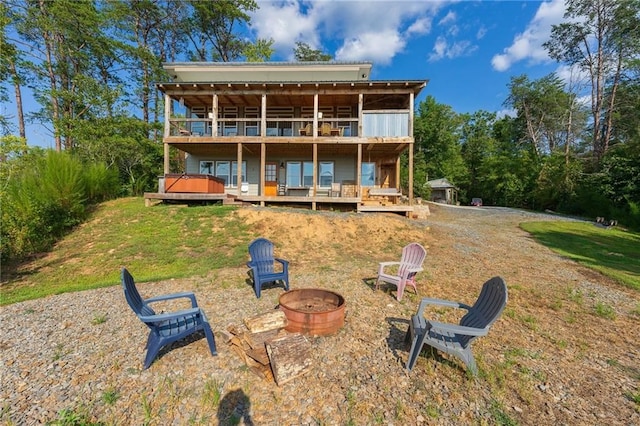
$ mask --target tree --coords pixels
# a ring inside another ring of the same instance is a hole
[[[301,42],[296,42],[296,46],[294,49],[294,55],[296,60],[300,62],[315,62],[330,61],[333,59],[332,55],[325,53],[318,49],[312,49],[307,43]]]
[[[255,42],[247,45],[243,53],[247,62],[264,62],[269,60],[275,51],[273,47],[274,41],[273,39],[265,40],[267,39],[257,39]]]
[[[52,123],[57,151],[74,148],[76,135],[75,129],[77,122],[93,115],[110,113],[118,101],[118,76],[114,70],[119,58],[118,45],[105,32],[105,16],[98,11],[90,1],[59,0],[52,2],[39,0],[25,4],[17,19],[16,27],[20,36],[29,46],[30,62],[27,70],[32,78],[34,94],[42,109],[34,115],[42,121]]]
[[[492,135],[494,142],[494,154],[485,160],[481,171],[483,184],[488,188],[492,188],[492,197],[498,205],[533,208],[537,206],[533,194],[536,187],[541,164],[541,160],[528,145],[523,145],[521,141],[523,137],[522,128],[518,123],[516,118],[506,116],[495,121],[492,127]]]
[[[246,26],[251,21],[248,13],[257,9],[257,3],[253,0],[217,0],[213,1],[191,0],[189,3],[192,10],[184,22],[185,28],[185,33],[190,40],[193,48],[193,56],[195,60],[204,61],[216,61],[229,62],[239,59],[243,54],[249,42],[238,34],[239,27]]]
[[[12,23],[14,16],[10,11],[7,4],[0,2],[0,84],[9,81],[13,84],[19,135],[22,139],[26,137],[26,130],[24,117],[21,86],[22,82],[22,77],[18,71],[18,64],[21,55],[15,44],[9,38],[7,34],[7,29]],[[11,127],[8,116],[0,116],[0,130],[5,134],[10,133]],[[4,86],[0,86],[0,101],[4,102],[10,98]]]
[[[553,73],[537,80],[530,81],[526,75],[512,77],[509,87],[510,93],[504,105],[514,108],[517,114],[517,119],[523,129],[523,134],[527,137],[522,141],[529,143],[534,152],[539,156],[553,152],[557,149],[564,149],[568,152],[571,145],[578,137],[582,128],[586,124],[584,112],[577,101],[577,95],[564,91],[563,82]]]
[[[613,117],[613,127],[611,145],[614,145],[640,139],[640,62],[639,64],[638,75],[634,78],[630,78],[620,84],[617,94],[617,107]]]
[[[467,194],[474,194],[487,198],[485,194],[490,194],[492,191],[484,185],[486,181],[482,171],[484,164],[488,158],[494,155],[494,141],[492,135],[492,125],[496,118],[495,113],[491,113],[484,111],[479,111],[470,115],[463,115],[464,122],[461,127],[461,154],[468,171],[468,178],[465,184]]]
[[[114,23],[114,32],[123,42],[123,50],[127,52],[123,59],[123,65],[129,77],[124,83],[127,89],[123,95],[127,93],[132,95],[131,103],[141,110],[141,117],[144,122],[158,121],[158,105],[159,100],[154,86],[155,82],[163,80],[167,77],[162,67],[162,61],[166,60],[166,53],[169,49],[167,45],[175,45],[174,40],[177,36],[175,20],[179,19],[185,8],[177,3],[171,6],[156,0],[128,0],[111,2],[104,11]],[[151,113],[155,111],[155,117],[151,118]]]
[[[468,173],[461,154],[460,136],[459,132],[462,118],[454,112],[450,106],[437,103],[433,96],[429,96],[420,103],[414,123],[414,129],[416,157],[414,163],[419,170],[424,170],[426,180],[436,179],[445,177],[457,186],[466,181]],[[414,191],[419,194],[423,191],[422,186],[427,182],[421,182],[416,175],[414,182]],[[424,166],[420,163],[424,160]]]
[[[543,44],[552,58],[578,68],[588,74],[591,88],[591,114],[593,123],[592,136],[592,147],[595,159],[599,162],[609,147],[612,133],[612,122],[616,104],[616,93],[629,58],[637,58],[640,53],[640,39],[636,36],[640,31],[640,0],[567,0],[567,9],[564,16],[565,22],[552,26],[551,39]]]

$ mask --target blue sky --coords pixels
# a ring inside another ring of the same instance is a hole
[[[561,23],[565,8],[563,0],[532,1],[453,1],[449,2],[408,0],[385,1],[379,0],[356,1],[352,0],[272,1],[258,0],[259,8],[251,17],[253,36],[274,40],[275,53],[271,60],[293,60],[293,50],[296,41],[302,41],[333,55],[336,60],[349,61],[369,61],[374,63],[371,78],[386,80],[425,79],[430,81],[417,100],[422,101],[429,94],[438,102],[449,105],[458,113],[470,113],[481,110],[506,114],[510,113],[503,104],[508,94],[508,84],[511,77],[526,74],[533,80],[555,71],[561,78],[568,78],[568,70],[550,59],[542,45],[548,38],[552,25]],[[41,126],[31,124],[28,128],[28,144],[53,147],[52,136]]]
[[[512,76],[526,74],[533,80],[556,70],[563,77],[566,71],[549,58],[542,45],[548,38],[552,24],[561,23],[565,8],[563,0],[535,1],[456,1],[448,2],[404,0],[384,1],[323,0],[307,2],[293,1],[259,1],[260,8],[252,17],[252,29],[257,37],[275,40],[276,60],[291,60],[295,41],[302,41],[333,55],[336,60],[357,61],[362,60],[374,62],[371,79],[428,79],[429,83],[417,101],[422,101],[429,94],[438,102],[449,105],[458,113],[482,110],[508,114],[503,104],[508,94],[508,84]]]

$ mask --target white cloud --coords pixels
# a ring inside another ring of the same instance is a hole
[[[431,19],[426,18],[418,19],[409,26],[405,33],[407,36],[427,34],[431,31]]]
[[[499,119],[506,117],[517,117],[517,111],[514,109],[502,109],[496,112],[496,118]]]
[[[445,25],[456,21],[457,19],[456,13],[452,11],[449,11],[438,23],[438,25]]]
[[[564,0],[553,0],[541,3],[536,14],[523,33],[516,35],[511,46],[505,48],[501,54],[494,55],[491,62],[494,69],[498,71],[506,71],[516,62],[524,60],[528,60],[532,63],[540,63],[550,59],[542,44],[548,40],[551,30],[552,25],[562,22],[565,9]]]
[[[589,84],[589,73],[585,70],[581,70],[576,66],[572,66],[563,64],[556,69],[555,73],[565,84],[569,88],[573,91],[577,87],[581,88]]]
[[[394,54],[402,50],[406,44],[404,39],[397,32],[389,29],[387,32],[370,32],[350,40],[345,40],[344,44],[336,51],[335,58],[338,60],[352,61],[369,60],[381,64],[388,64],[392,59]]]
[[[273,38],[277,56],[291,58],[296,41],[303,41],[313,47],[334,55],[338,60],[368,60],[384,63],[390,62],[394,56],[402,51],[410,38],[426,34],[431,30],[431,23],[434,15],[444,5],[440,2],[420,1],[342,1],[336,0],[314,1],[287,0],[283,1],[258,1],[259,10],[251,14],[252,29],[257,37],[269,39]],[[332,46],[336,46],[334,51],[330,50]]]
[[[488,31],[486,27],[483,26],[479,28],[476,34],[476,37],[478,40],[483,39],[487,32]]]
[[[296,41],[302,41],[315,48],[319,47],[320,42],[315,30],[317,24],[313,16],[305,15],[302,13],[297,2],[293,1],[283,3],[259,2],[260,9],[252,16],[251,25],[252,29],[256,32],[257,36],[261,38],[274,40],[273,46],[275,50],[291,59],[293,58],[293,50]]]
[[[465,40],[452,43],[448,42],[445,37],[439,36],[436,40],[432,52],[429,56],[429,61],[434,62],[444,58],[452,59],[458,57],[468,55],[478,49],[478,46],[474,45],[469,41]]]

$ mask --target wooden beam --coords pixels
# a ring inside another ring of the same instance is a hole
[[[242,150],[243,144],[240,142],[237,147],[237,195],[239,198],[242,194],[242,155],[243,154]]]
[[[317,172],[318,150],[318,144],[314,142],[313,147],[312,157],[313,163],[313,183],[312,192],[313,196],[317,196]],[[312,209],[315,210],[315,205],[314,205]]]
[[[357,178],[356,185],[357,191],[356,196],[362,196],[361,185],[362,163],[362,145],[358,143],[357,156],[357,161],[356,180]]]
[[[358,135],[362,136],[363,134],[363,111],[364,97],[362,93],[359,93],[358,98],[358,131]]]
[[[219,108],[218,95],[213,93],[212,98],[212,118],[211,116],[212,124],[212,136],[218,136],[218,125],[217,127]]]
[[[259,186],[259,195],[264,196],[265,194],[265,178],[266,156],[266,144],[263,142],[261,145],[260,157]],[[262,201],[260,206],[264,206],[264,202]]]
[[[411,207],[413,204],[413,181],[414,177],[413,172],[414,163],[413,165],[414,160],[413,151],[413,144],[411,144],[409,148],[409,161],[408,168],[409,166],[408,175],[408,184],[409,186],[408,190],[409,204]]]

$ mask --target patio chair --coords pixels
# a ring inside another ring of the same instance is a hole
[[[247,264],[251,271],[253,278],[254,288],[257,298],[261,298],[261,289],[263,284],[267,283],[280,281],[283,283],[285,290],[289,291],[288,266],[289,262],[283,259],[274,257],[274,247],[272,242],[265,238],[257,238],[249,244],[249,252],[251,259]],[[280,264],[280,271],[276,271],[275,265]]]
[[[145,357],[143,369],[147,369],[154,360],[162,348],[172,343],[199,331],[203,331],[206,337],[211,354],[215,356],[217,353],[214,336],[204,313],[198,306],[195,296],[192,292],[186,292],[170,294],[143,299],[137,290],[134,279],[126,268],[122,268],[121,279],[126,300],[136,315],[150,330],[146,346],[147,352]],[[158,314],[148,305],[154,302],[170,300],[180,298],[188,298],[191,302],[191,308],[167,313]]]
[[[312,124],[308,123],[307,125],[299,129],[299,132],[300,136],[311,136],[312,134]]]
[[[424,344],[431,346],[441,351],[455,356],[461,359],[473,375],[477,375],[477,367],[470,346],[473,340],[480,336],[486,336],[491,326],[500,316],[506,305],[508,297],[506,284],[501,277],[493,277],[484,284],[477,300],[472,307],[462,303],[436,299],[422,299],[416,314],[412,316],[405,340],[406,343],[412,342],[407,363],[407,370],[412,370]],[[461,319],[459,325],[447,324],[425,319],[423,314],[427,305],[436,305],[455,308],[462,308],[468,311]]]
[[[379,266],[375,289],[378,289],[380,282],[386,282],[397,286],[397,300],[401,301],[405,287],[409,285],[413,287],[417,295],[417,289],[415,279],[417,273],[423,270],[422,265],[426,257],[426,251],[423,246],[417,243],[410,243],[403,248],[400,262],[381,262]],[[397,272],[389,272],[391,268],[397,266]]]
[[[331,124],[329,123],[323,123],[320,128],[320,135],[323,136],[331,136]]]
[[[341,193],[341,183],[339,182],[333,182],[331,185],[331,189],[329,195],[332,197],[340,197]]]

